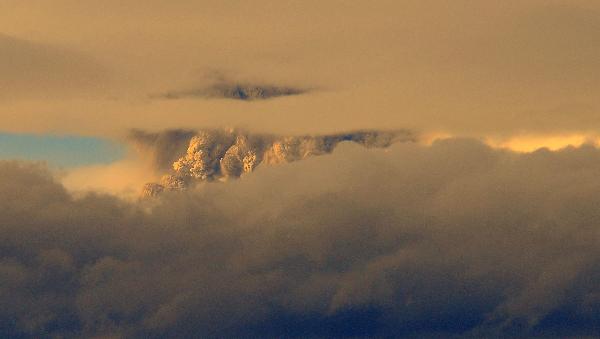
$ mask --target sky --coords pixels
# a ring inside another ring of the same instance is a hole
[[[44,161],[52,165],[62,167],[74,167],[83,165],[98,164],[107,164],[116,161],[123,157],[125,150],[119,144],[113,143],[106,139],[90,137],[62,136],[57,136],[38,134],[20,134],[0,133],[0,158],[10,159],[15,158],[36,161]]]
[[[239,337],[283,338],[600,337],[600,221],[598,191],[600,187],[600,3],[596,0],[390,0],[220,1],[190,0],[1,0],[0,11],[0,336],[17,338],[58,337],[80,338]]]

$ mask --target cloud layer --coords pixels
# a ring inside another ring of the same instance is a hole
[[[239,126],[279,134],[326,133],[364,128],[405,128],[475,137],[511,137],[521,133],[561,135],[595,133],[600,127],[600,62],[600,3],[595,0],[514,0],[499,1],[381,0],[375,4],[357,3],[340,5],[340,0],[310,1],[295,3],[256,0],[251,3],[178,0],[177,4],[135,0],[124,3],[112,0],[96,3],[67,0],[41,0],[33,2],[3,0],[0,6],[0,31],[24,41],[36,41],[48,45],[12,48],[0,37],[0,52],[16,56],[8,61],[0,55],[1,85],[15,93],[12,83],[19,82],[20,91],[35,98],[0,110],[3,130],[117,135],[133,127],[151,129]],[[111,81],[68,101],[54,98],[76,92],[96,81],[82,54],[91,56],[110,72]],[[289,92],[288,85],[294,90],[321,88],[307,95],[249,102],[241,100],[193,100],[196,96],[237,98],[266,97]],[[204,82],[204,73],[217,69],[229,76],[222,86]],[[148,94],[168,94],[185,100],[150,100]],[[70,52],[58,51],[54,46],[67,46]],[[0,96],[12,97],[3,90]]]
[[[110,196],[96,195],[74,198],[42,168],[29,164],[0,161],[0,335],[7,337],[59,335],[86,337],[96,336],[153,337],[249,337],[452,336],[600,336],[600,252],[598,226],[600,219],[600,150],[588,145],[555,152],[541,150],[527,155],[491,149],[473,140],[447,140],[428,147],[411,144],[397,144],[384,151],[343,143],[333,154],[255,171],[244,179],[222,184],[209,184],[183,192],[171,192],[151,201],[130,204]]]

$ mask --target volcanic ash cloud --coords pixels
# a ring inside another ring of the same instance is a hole
[[[181,190],[197,183],[217,180],[224,181],[233,178],[238,178],[253,171],[260,165],[273,165],[292,162],[315,156],[331,153],[340,142],[349,142],[356,143],[368,148],[385,148],[396,142],[415,141],[414,135],[407,131],[357,131],[345,133],[326,135],[280,136],[264,134],[253,134],[242,131],[230,129],[231,130],[201,130],[190,138],[187,150],[184,154],[172,163],[172,168],[169,173],[164,175],[159,183],[149,183],[144,186],[142,196],[154,196],[165,190]],[[162,138],[145,135],[144,140],[158,140]],[[158,154],[157,158],[168,159],[169,156]]]

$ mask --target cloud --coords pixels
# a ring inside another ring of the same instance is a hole
[[[111,196],[95,194],[74,198],[41,167],[24,163],[0,161],[0,334],[6,337],[41,336],[192,337],[201,334],[206,337],[448,337],[452,335],[478,337],[562,337],[597,336],[600,310],[600,252],[598,244],[600,150],[591,146],[521,154],[492,149],[474,140],[451,139],[428,146],[406,143],[395,144],[385,151],[343,143],[330,155],[259,169],[243,179],[223,184],[208,184],[183,192],[169,192],[152,201],[128,203]]]
[[[157,170],[162,171],[172,168],[172,163],[178,159],[178,157],[185,153],[190,139],[194,136],[196,132],[190,129],[173,129],[155,133],[137,129],[132,129],[127,136],[127,141],[140,153],[144,159],[148,159],[153,167]]]
[[[266,100],[284,96],[290,96],[303,94],[315,90],[307,87],[281,85],[270,83],[267,81],[259,81],[253,80],[247,76],[243,76],[241,71],[226,71],[214,69],[209,69],[197,79],[195,84],[183,89],[174,90],[170,90],[160,94],[151,95],[150,97],[154,98],[170,100],[185,99],[228,99],[246,101]]]
[[[66,170],[62,174],[60,181],[70,192],[77,192],[79,195],[82,192],[100,192],[113,194],[126,199],[137,199],[140,194],[140,188],[149,181],[158,180],[156,170],[146,162],[141,160],[133,155],[128,158],[108,164],[102,165],[93,165],[83,166]]]
[[[222,130],[216,129],[204,129],[192,133],[175,130],[160,133],[132,132],[132,139],[150,150],[153,159],[162,159],[155,162],[159,170],[163,170],[167,159],[171,159],[170,169],[162,178],[160,184],[150,183],[144,187],[143,196],[155,196],[166,189],[173,190],[185,189],[199,182],[237,178],[253,171],[260,165],[266,166],[302,160],[310,157],[331,153],[340,142],[352,142],[368,147],[386,148],[396,142],[416,142],[416,137],[413,132],[406,130],[387,131],[383,130],[366,130],[324,135],[281,136],[269,134],[259,134],[233,129]],[[189,140],[186,153],[182,152],[185,140]]]
[[[283,86],[268,84],[252,83],[231,81],[223,79],[206,86],[198,88],[182,90],[169,91],[165,93],[151,96],[151,97],[156,98],[172,100],[180,99],[199,98],[209,99],[213,98],[218,99],[229,99],[245,101],[264,100],[280,97],[298,95],[309,92],[309,89],[298,88],[289,86]]]
[[[69,93],[81,93],[82,89],[95,90],[101,89],[101,85],[105,85],[108,78],[106,69],[91,57],[69,49],[54,45],[38,43],[0,34],[0,72],[2,76],[0,80],[0,99],[45,96],[59,96]]]

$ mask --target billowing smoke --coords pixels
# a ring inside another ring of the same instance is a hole
[[[233,129],[227,130],[200,130],[190,138],[190,132],[170,131],[159,134],[151,134],[135,131],[135,139],[141,141],[155,151],[160,160],[161,168],[165,159],[174,157],[184,141],[189,138],[187,152],[172,163],[172,173],[163,176],[161,183],[150,183],[144,186],[143,196],[154,196],[165,190],[177,190],[184,189],[195,183],[200,182],[237,178],[253,171],[260,165],[271,165],[292,162],[314,156],[331,153],[338,144],[343,141],[354,142],[367,147],[385,148],[396,142],[415,141],[415,136],[407,130],[385,131],[357,131],[346,133],[316,136],[311,135],[297,136],[280,136],[264,134],[253,134]],[[167,141],[164,145],[161,141]],[[168,149],[165,145],[171,145]]]
[[[236,337],[268,338],[361,337],[600,337],[600,150],[590,146],[524,154],[495,150],[471,140],[449,140],[424,147],[414,143],[396,143],[384,151],[343,143],[330,155],[258,169],[246,178],[225,184],[208,183],[185,191],[166,192],[157,198],[128,204],[112,196],[94,195],[74,198],[41,167],[0,161],[0,336],[8,338],[33,337],[213,338]]]

